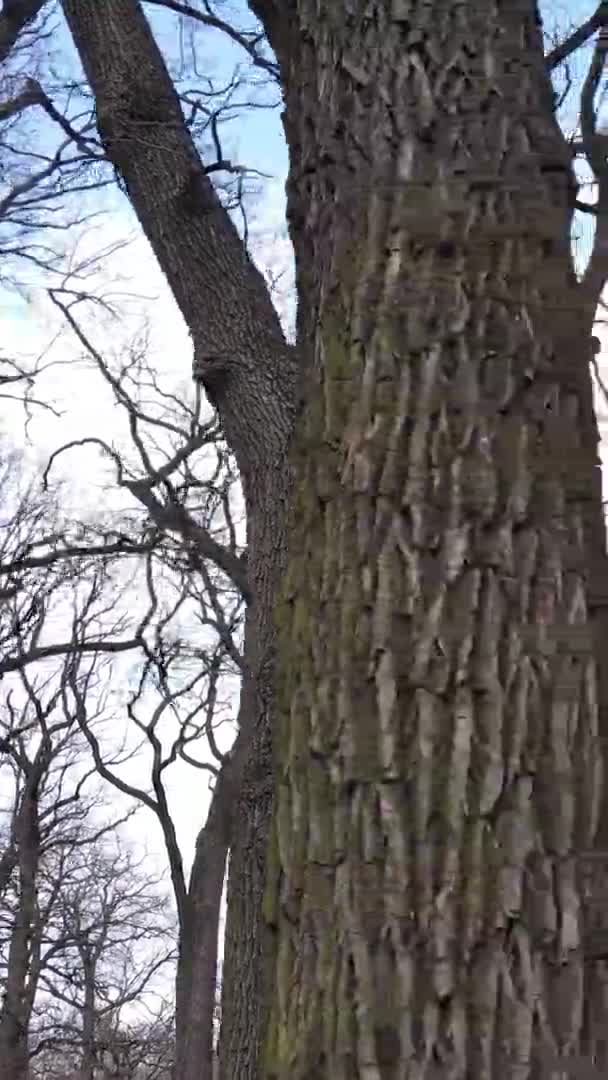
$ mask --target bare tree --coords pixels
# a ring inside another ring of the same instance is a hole
[[[95,1080],[171,1080],[174,1061],[174,1039],[173,1016],[170,1006],[160,1003],[153,1016],[127,1021],[115,1015],[103,1017],[98,1023],[96,1049],[98,1061],[95,1071]],[[71,1040],[64,1029],[56,1045],[51,1038],[31,1060],[31,1080],[80,1080],[79,1054],[80,1036],[76,1033]],[[58,1024],[66,1022],[63,1015]]]
[[[29,1079],[32,1060],[63,1048],[65,1061],[76,1053],[81,1077],[92,1077],[99,1052],[98,1027],[104,1023],[118,1023],[125,1008],[134,1003],[143,1008],[156,974],[170,962],[175,949],[172,906],[149,873],[144,877],[132,857],[116,848],[116,831],[133,811],[109,815],[98,795],[86,792],[97,772],[90,763],[75,712],[69,708],[68,687],[78,686],[91,697],[102,692],[104,671],[98,657],[90,658],[85,675],[75,673],[77,642],[73,654],[65,658],[59,670],[32,673],[30,665],[19,670],[3,695],[1,707],[2,790],[6,793],[0,861],[0,892],[3,901],[0,922],[0,973],[3,995],[0,1011],[0,1070],[12,1080]]]
[[[100,801],[84,792],[94,770],[83,764],[84,744],[73,715],[66,715],[61,706],[61,691],[50,676],[30,677],[23,668],[19,674],[18,684],[5,691],[2,698],[0,730],[3,789],[7,792],[1,884],[3,901],[0,938],[0,967],[3,995],[0,1011],[0,1065],[4,1074],[16,1080],[28,1077],[31,1025],[42,974],[62,947],[55,941],[50,943],[47,936],[65,877],[67,852],[73,855],[118,825],[117,820],[95,822],[95,810]],[[55,866],[54,878],[50,873],[50,864]]]
[[[91,728],[86,689],[73,688],[78,720],[91,745],[94,760],[102,777],[152,811],[160,824],[179,918],[179,953],[176,1012],[178,1047],[186,1047],[189,1037],[204,1038],[210,1054],[216,996],[219,915],[229,837],[229,820],[237,786],[235,757],[221,752],[215,740],[216,724],[226,722],[224,695],[243,673],[242,636],[243,601],[249,597],[248,570],[240,542],[234,467],[218,436],[216,420],[201,422],[199,393],[192,404],[163,393],[143,351],[131,351],[114,369],[96,348],[73,311],[58,297],[54,298],[98,372],[108,382],[128,422],[130,447],[112,445],[97,437],[86,440],[98,448],[115,470],[115,484],[133,496],[144,513],[142,528],[154,532],[142,534],[132,520],[130,546],[134,552],[147,536],[154,540],[139,587],[140,596],[148,592],[156,615],[154,635],[147,634],[147,659],[124,711],[130,725],[135,727],[149,749],[149,787],[135,787],[112,768],[113,746],[104,747]],[[166,772],[179,758],[208,773],[214,782],[210,811],[198,839],[194,864],[188,884],[165,785]],[[121,513],[121,529],[130,527]],[[123,728],[117,717],[111,729]],[[78,449],[70,444],[57,453]]]
[[[113,765],[115,750],[112,743],[104,748],[90,716],[86,684],[79,680],[75,668],[70,683],[70,695],[78,722],[89,743],[96,768],[103,779],[153,813],[159,824],[165,847],[179,923],[176,1012],[178,1046],[186,1040],[187,1026],[194,1015],[209,1015],[209,1039],[216,1000],[217,954],[220,904],[229,836],[224,822],[228,820],[235,794],[228,780],[231,755],[221,752],[216,741],[216,727],[231,717],[227,702],[221,709],[221,678],[234,672],[234,658],[240,656],[232,638],[226,645],[227,636],[234,632],[225,603],[221,608],[222,632],[210,648],[198,650],[195,663],[191,649],[180,649],[174,639],[171,653],[162,645],[170,622],[161,623],[163,635],[155,642],[125,707],[128,722],[140,734],[148,751],[149,773],[145,787],[125,780]],[[186,879],[182,855],[166,788],[167,770],[180,758],[211,777],[215,783],[208,818],[200,833],[189,884]],[[171,607],[169,614],[174,620],[183,604],[192,599],[192,586]],[[205,752],[211,750],[211,760],[206,759]]]
[[[34,1035],[31,1057],[50,1044],[57,1048],[63,1047],[65,1067],[71,1061],[77,1064],[78,1080],[96,1080],[110,1052],[116,1058],[125,1011],[136,1005],[141,1014],[148,1008],[152,1015],[166,985],[164,970],[172,961],[174,952],[172,914],[160,882],[152,879],[127,851],[121,851],[114,838],[114,843],[82,850],[79,864],[72,862],[57,888],[59,896],[52,925],[46,926],[46,937],[54,949],[53,962],[45,964],[40,981],[40,1009],[52,1015]],[[57,1015],[53,1017],[53,1006],[58,1006]]]
[[[7,545],[0,571],[13,581],[22,600],[36,575],[62,574],[71,588],[91,573],[100,589],[98,644],[105,654],[118,646],[109,639],[102,592],[115,617],[115,590],[125,584],[120,567],[139,558],[139,568],[130,579],[130,595],[138,598],[129,615],[142,609],[135,637],[126,637],[119,647],[139,646],[145,657],[125,715],[144,737],[151,753],[150,792],[140,790],[117,778],[110,767],[117,753],[114,745],[106,756],[91,726],[91,715],[98,722],[105,710],[99,705],[110,675],[100,678],[98,652],[81,632],[64,683],[66,713],[74,712],[90,743],[99,772],[155,812],[160,822],[179,916],[178,1029],[182,1031],[192,1014],[209,1010],[209,1034],[215,1004],[219,910],[228,840],[225,823],[234,787],[223,778],[213,798],[212,813],[200,837],[192,880],[198,882],[196,894],[187,888],[180,849],[164,786],[166,769],[180,758],[216,777],[225,764],[214,735],[217,722],[226,723],[226,715],[217,715],[229,682],[240,676],[243,599],[248,595],[246,562],[239,543],[234,468],[217,435],[216,421],[202,421],[200,392],[191,405],[163,391],[142,350],[133,348],[114,370],[96,350],[62,297],[53,297],[100,374],[108,382],[125,417],[131,453],[96,437],[84,441],[99,448],[115,470],[115,484],[134,498],[135,511],[121,508],[103,524],[63,521],[54,529],[33,536],[29,527],[7,529]],[[64,650],[68,642],[35,651],[22,646],[6,665],[8,670]],[[105,721],[114,732],[123,726],[110,701]],[[62,447],[48,464],[47,485],[58,453],[77,450],[81,444]],[[200,743],[209,745],[215,766],[201,758]],[[177,717],[168,745],[163,745],[169,722]],[[107,577],[108,592],[104,592],[101,575]]]
[[[104,1069],[99,1080],[127,1080],[132,1077],[136,1080],[171,1080],[171,1072],[174,1061],[174,1036],[172,1022],[172,1017],[166,1018],[161,1016],[159,1020],[127,1026],[117,1027],[108,1032],[104,1046]]]
[[[55,127],[60,142],[38,173],[27,168],[27,146],[20,158],[19,143],[11,142],[12,167],[17,183],[9,190],[3,216],[7,231],[15,228],[17,214],[27,223],[28,235],[36,245],[49,220],[48,204],[54,215],[56,198],[68,222],[69,193],[97,190],[102,177],[123,178],[112,161],[106,170],[99,150],[104,148],[90,122],[93,102],[87,87],[44,89],[44,66],[24,82],[22,64],[6,98],[3,116],[12,131],[39,115]],[[228,522],[227,544],[213,544],[199,525],[200,516],[186,511],[185,490],[193,487],[188,455],[198,448],[185,437],[174,459],[165,460],[159,473],[140,455],[144,478],[125,476],[116,457],[118,484],[132,493],[149,512],[147,538],[132,538],[128,550],[118,551],[125,532],[117,539],[108,532],[102,542],[106,550],[90,553],[102,556],[133,553],[150,538],[149,522],[156,525],[155,545],[160,535],[178,534],[182,581],[197,568],[201,555],[205,560],[200,573],[208,578],[204,602],[206,622],[211,616],[225,642],[234,635],[235,626],[227,624],[218,601],[218,586],[206,569],[212,564],[229,577],[244,598],[249,600],[248,569],[236,542],[232,522]],[[211,177],[224,209],[244,209],[250,172],[234,162],[225,150],[221,127],[244,105],[276,104],[278,94],[262,99],[257,92],[261,84],[237,74],[219,93],[216,86],[206,95],[207,79],[192,89],[191,66],[183,65],[185,86],[175,82],[193,144],[206,150],[205,174]],[[220,899],[229,830],[228,806],[237,788],[242,749],[222,769],[213,802],[215,808],[198,847],[196,879],[211,887],[212,875],[203,872],[209,843],[214,851],[215,913],[203,937],[211,943]],[[182,6],[173,9],[180,18],[181,50],[195,58],[196,36],[187,29],[195,23],[229,35],[254,62],[254,67],[276,86],[277,69],[259,30],[239,29],[208,10],[202,12]],[[74,317],[75,306],[89,291],[86,280],[88,263],[51,291],[51,297],[92,358],[95,354]],[[49,274],[61,277],[61,252],[38,252],[34,255],[39,281]],[[202,956],[201,983],[215,987],[216,941],[207,950],[195,949],[189,960]],[[143,417],[129,405],[122,390],[130,375],[123,372],[113,387],[118,401],[129,410],[136,448]],[[57,554],[69,563],[85,553],[85,544],[68,541]],[[210,1024],[197,1022],[186,1025],[192,1036],[210,1042]],[[194,1018],[201,1016],[197,995],[185,994]],[[201,896],[198,909],[207,922],[210,901]],[[232,660],[242,667],[240,649],[232,645]],[[16,259],[23,258],[21,241],[13,253]],[[215,993],[211,993],[206,1015],[211,1015]],[[225,484],[221,499],[228,508],[228,492]],[[243,217],[243,230],[247,244],[247,219]],[[190,468],[190,477],[184,482],[184,466]],[[97,369],[109,372],[102,360]],[[113,449],[106,444],[103,451],[110,455]],[[244,737],[236,748],[244,748]]]
[[[111,675],[112,658],[121,653],[145,649],[144,631],[153,609],[141,611],[132,636],[121,636],[128,618],[117,609],[117,580],[102,559],[79,558],[77,567],[69,543],[54,492],[37,492],[22,483],[18,455],[6,455],[2,480],[3,518],[0,527],[0,637],[3,653],[0,663],[0,772],[4,797],[0,884],[3,899],[1,949],[3,996],[0,1011],[0,1069],[15,1080],[28,1075],[33,1019],[43,973],[62,947],[58,941],[47,938],[60,893],[83,846],[91,844],[118,826],[118,819],[100,820],[99,799],[87,793],[97,772],[88,760],[87,745],[66,697],[66,688],[79,680],[73,672],[80,656],[88,657],[87,688],[98,695]]]

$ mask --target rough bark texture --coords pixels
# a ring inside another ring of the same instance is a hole
[[[573,189],[570,159],[554,116],[533,0],[354,0],[345,4],[293,0],[284,24],[275,5],[259,0],[285,75],[287,134],[291,152],[290,219],[297,254],[301,331],[314,345],[314,360],[295,457],[296,481],[287,575],[280,612],[278,790],[265,909],[279,945],[264,1076],[269,1080],[521,1080],[546,1076],[546,1058],[602,1052],[591,1022],[607,1020],[592,962],[584,991],[581,860],[594,843],[601,798],[593,572],[605,563],[600,480],[588,369],[589,313],[570,267],[569,226]]]
[[[108,155],[123,181],[132,204],[190,330],[193,339],[195,373],[218,410],[227,440],[235,453],[243,480],[248,522],[248,577],[252,598],[246,619],[244,695],[249,707],[239,710],[250,748],[237,759],[244,775],[232,832],[222,1040],[222,1051],[232,1077],[253,1078],[261,1011],[267,997],[262,985],[264,944],[261,911],[262,879],[271,793],[270,717],[275,629],[272,614],[284,550],[284,524],[290,489],[286,450],[292,428],[296,398],[296,367],[262,278],[245,251],[234,226],[218,200],[186,126],[177,95],[140,5],[134,0],[63,0],[63,9],[96,100],[98,126]],[[181,983],[178,998],[190,1005],[181,1030],[188,1030],[188,1060],[178,1067],[179,1080],[199,1080],[208,1075],[211,1016],[198,1015],[189,1008],[209,999],[208,993],[190,998]],[[244,994],[238,980],[246,944],[251,974]],[[193,962],[215,972],[215,955],[193,953]],[[201,946],[209,939],[206,927],[191,927],[191,940]],[[205,910],[192,899],[193,918],[205,918]]]
[[[237,814],[237,827],[242,834],[230,851],[228,886],[228,907],[224,948],[224,965],[222,975],[222,1021],[219,1046],[220,1074],[223,1080],[242,1077],[246,1080],[255,1080],[259,1075],[258,1066],[273,983],[269,961],[272,945],[263,916],[266,860],[272,811],[272,774],[271,715],[268,711],[258,729],[244,776]]]

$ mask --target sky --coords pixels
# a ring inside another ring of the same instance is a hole
[[[96,345],[105,352],[117,351],[147,323],[149,336],[148,352],[171,385],[190,393],[191,345],[183,320],[124,196],[116,190],[97,196],[96,207],[105,211],[93,228],[83,229],[75,255],[79,257],[118,245],[129,234],[130,244],[109,253],[91,276],[88,284],[110,295],[121,312],[119,321],[104,316],[89,321]],[[39,395],[54,400],[60,415],[36,411],[28,431],[29,443],[24,444],[30,460],[42,463],[59,443],[94,433],[119,435],[119,417],[109,391],[80,359],[80,350],[49,303],[38,276],[19,267],[23,290],[0,288],[1,351],[33,357],[48,349],[47,358],[62,361],[39,380]],[[263,265],[283,274],[282,309],[287,324],[294,315],[289,303],[291,275],[291,250],[284,223],[284,183],[288,161],[278,108],[247,110],[224,133],[230,156],[267,176],[251,206],[252,247]],[[187,863],[191,857],[196,834],[202,823],[208,795],[206,778],[183,764],[174,773],[171,788],[173,812]],[[92,512],[105,501],[107,475],[95,451],[80,451],[65,461],[74,511],[84,505]],[[207,30],[197,35],[197,64],[219,82],[226,82],[243,54],[221,34]],[[80,70],[66,29],[59,25],[53,39],[53,60],[58,87],[62,75]],[[147,10],[161,44],[176,62],[176,17],[151,6]],[[573,0],[567,5],[546,0],[541,6],[549,21],[568,11],[570,21],[585,19],[597,6],[588,0]],[[4,432],[17,443],[24,443],[23,415],[20,408],[5,406]],[[156,824],[140,814],[138,828],[152,854],[162,863],[162,848]],[[55,137],[48,121],[32,120],[32,137],[42,145]],[[240,21],[252,23],[241,0],[221,5],[224,18],[233,10]],[[588,50],[575,63],[584,65]],[[187,57],[187,38],[181,41]],[[46,76],[53,85],[53,72]]]
[[[81,357],[81,350],[44,293],[48,279],[19,265],[20,291],[0,287],[1,353],[32,359],[44,352],[46,362],[59,362],[36,382],[36,396],[54,402],[58,413],[35,410],[24,442],[23,410],[3,402],[0,431],[25,449],[28,461],[41,466],[59,444],[95,434],[120,440],[122,419],[108,389]],[[165,385],[190,396],[192,352],[188,331],[124,195],[116,190],[95,197],[95,208],[105,211],[92,227],[83,228],[73,258],[78,261],[103,249],[110,252],[87,280],[87,287],[109,297],[120,312],[119,320],[104,315],[86,319],[95,346],[106,355],[120,352],[129,338],[147,327],[148,355],[165,378]],[[283,308],[288,315],[291,250],[286,234],[284,216],[284,184],[287,161],[279,108],[251,109],[222,129],[223,150],[233,159],[266,176],[255,183],[260,195],[247,202],[251,245],[262,263],[276,274],[284,271]],[[203,822],[209,797],[208,776],[179,761],[170,771],[167,782],[173,814],[187,867],[193,854],[196,835]],[[95,450],[79,450],[60,460],[57,473],[70,479],[64,498],[64,511],[95,515],[97,508],[107,509],[107,471]],[[208,29],[197,36],[197,65],[219,85],[226,85],[244,54],[222,34]],[[59,24],[53,35],[53,58],[57,87],[65,74],[78,74],[79,68],[67,30]],[[160,867],[165,862],[159,828],[146,809],[136,817],[135,834]],[[152,8],[148,10],[160,43],[176,59],[176,16]],[[38,147],[55,145],[55,132],[46,120],[32,119],[30,137]],[[242,3],[222,4],[225,19],[233,9],[241,25],[253,25]],[[127,769],[128,778],[138,782],[138,766]],[[130,245],[110,250],[127,236]],[[45,88],[53,86],[52,74],[44,80]],[[188,40],[184,36],[183,47],[188,56]]]

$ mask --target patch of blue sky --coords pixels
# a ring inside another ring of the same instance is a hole
[[[243,49],[223,32],[182,18],[169,10],[151,3],[143,5],[180,92],[192,95],[201,90],[210,90],[216,94],[238,76],[243,82],[235,91],[218,127],[224,157],[252,171],[245,188],[250,193],[248,201],[254,218],[259,207],[264,215],[268,199],[272,200],[272,218],[276,222],[278,210],[284,213],[284,181],[287,170],[287,152],[280,119],[281,101],[279,88],[258,69],[253,67]],[[40,74],[45,90],[58,109],[65,109],[70,117],[85,114],[91,103],[83,79],[80,63],[67,28],[58,10],[54,19],[52,36],[47,40],[46,55],[13,62],[3,74],[3,93],[12,87],[17,88],[25,75]],[[55,125],[41,109],[34,108],[21,115],[15,137],[20,150],[38,155],[52,155],[63,137]],[[78,194],[78,212],[80,216],[90,215],[95,236],[95,215],[108,214],[118,217],[124,230],[137,229],[137,222],[125,197],[115,185]],[[30,314],[28,290],[47,283],[44,276],[20,263],[22,291],[0,286],[0,314],[14,318]],[[244,0],[221,5],[222,16],[238,27],[249,30],[259,29]],[[203,160],[211,161],[216,153],[211,138],[202,137]],[[40,158],[23,157],[19,167],[24,170],[39,167]],[[109,166],[100,163],[98,177],[112,178]],[[74,204],[67,196],[65,217],[74,213]],[[0,223],[0,237],[10,235],[10,225],[3,228]],[[67,247],[73,240],[73,231],[65,237]],[[0,197],[2,192],[2,175],[0,170]],[[235,223],[240,227],[240,218],[236,214]]]

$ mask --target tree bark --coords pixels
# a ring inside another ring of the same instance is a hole
[[[232,833],[224,980],[229,1001],[235,1000],[235,1010],[223,1006],[222,1045],[230,1076],[253,1080],[262,1009],[268,997],[263,984],[264,928],[260,905],[272,783],[270,744],[275,630],[272,613],[285,554],[284,532],[290,485],[287,452],[297,401],[297,372],[294,351],[286,345],[278,318],[260,274],[245,251],[236,230],[213,189],[184,120],[177,94],[139,3],[134,0],[106,0],[100,5],[84,0],[63,0],[64,12],[96,101],[98,125],[108,157],[122,178],[130,200],[190,330],[194,348],[194,368],[218,414],[241,471],[247,512],[248,578],[252,596],[246,617],[244,698],[248,707],[241,706],[242,731],[249,741],[247,753],[239,751],[238,762],[244,776]],[[188,1070],[178,1080],[209,1077],[211,1015],[201,1016],[195,1030],[190,1023]],[[191,957],[200,968],[201,986],[215,979],[215,951]],[[243,942],[247,943],[249,977],[240,988]],[[188,1001],[183,981],[178,988],[178,1001]],[[198,943],[208,938],[199,925]]]
[[[231,789],[229,768],[220,776],[206,822],[198,837],[188,893],[183,931],[180,935],[176,991],[176,1077],[180,1080],[198,1080],[201,1075],[201,1061],[213,1062],[213,1020],[216,998],[220,908],[236,793]]]
[[[37,917],[38,878],[41,850],[39,815],[40,786],[49,762],[49,745],[44,737],[32,762],[23,761],[25,779],[15,822],[15,843],[18,872],[17,904],[11,919],[11,928],[7,962],[6,980],[0,1011],[0,1077],[10,1080],[27,1080],[29,1073],[29,1029],[39,973],[40,933]]]
[[[272,807],[271,707],[260,718],[243,777],[236,810],[236,829],[240,831],[230,850],[228,885],[228,901],[222,977],[222,996],[219,1059],[222,1080],[239,1077],[254,1080],[259,1076],[258,1065],[272,989],[270,959],[273,942],[265,922],[263,908],[266,862]]]
[[[285,16],[273,2],[252,4],[267,24],[283,70],[290,151],[289,214],[296,251],[302,338],[313,345],[313,360],[295,452],[295,482],[287,571],[279,614],[277,791],[265,908],[278,948],[264,1070],[265,1080],[465,1080],[539,1080],[551,1056],[565,1069],[583,1051],[601,1057],[589,1020],[583,940],[581,858],[593,847],[602,806],[600,720],[596,666],[598,573],[606,569],[596,425],[591,407],[589,313],[572,269],[568,237],[574,193],[571,158],[554,117],[534,0],[329,3],[294,0]]]
[[[96,1006],[96,981],[95,960],[92,955],[92,950],[88,941],[79,942],[79,949],[84,989],[84,997],[81,1013],[81,1039],[82,1047],[79,1071],[79,1080],[95,1080],[97,1023]]]

